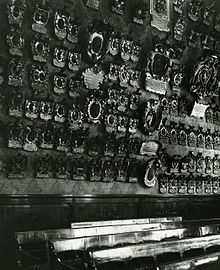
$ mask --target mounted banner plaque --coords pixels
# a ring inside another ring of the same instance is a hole
[[[159,30],[162,31],[169,32],[170,30],[168,25],[170,21],[170,0],[150,0],[150,13],[152,16],[152,18],[151,25],[155,27]]]
[[[191,116],[193,116],[197,118],[203,118],[205,117],[205,113],[208,107],[208,105],[206,105],[199,103],[195,102],[195,105],[194,103],[193,109],[191,113]]]
[[[99,10],[99,7],[101,0],[87,0],[86,5],[87,6],[95,10]]]

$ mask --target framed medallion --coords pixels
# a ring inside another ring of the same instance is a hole
[[[101,123],[100,122],[103,116],[103,106],[104,104],[102,100],[95,97],[96,96],[90,96],[92,97],[88,98],[87,105],[87,118],[89,122],[97,123]]]

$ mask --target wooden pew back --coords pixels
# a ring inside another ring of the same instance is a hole
[[[165,239],[183,239],[189,237],[196,237],[210,235],[215,235],[220,233],[220,224],[214,224],[209,226],[196,226],[183,228],[179,228],[156,230],[144,231],[123,233],[119,234],[105,235],[98,235],[94,236],[82,237],[70,239],[56,239],[49,241],[52,245],[57,253],[66,251],[71,250],[86,250],[94,248],[99,249],[106,247],[113,247],[119,245],[133,244],[137,244],[152,241],[162,241]]]
[[[177,217],[165,217],[153,218],[135,219],[116,220],[98,221],[87,222],[83,222],[71,223],[71,228],[79,228],[83,227],[85,228],[90,227],[109,226],[114,225],[112,226],[123,225],[140,224],[153,223],[176,222],[180,222],[182,221],[182,217],[175,216]]]

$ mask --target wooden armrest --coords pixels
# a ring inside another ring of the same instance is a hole
[[[22,253],[22,255],[24,255],[29,258],[29,259],[34,260],[38,263],[42,262],[41,261],[39,258],[32,255],[28,252],[22,249],[18,251]]]
[[[56,264],[60,266],[64,269],[73,270],[80,270],[77,267],[73,266],[70,265],[62,261],[62,260],[59,256],[59,255],[54,248],[53,244],[49,241],[50,253],[51,260],[49,261],[51,261],[51,265],[56,265]]]
[[[63,269],[74,270],[80,270],[63,262],[62,261],[58,256],[57,259],[57,264],[61,266]]]

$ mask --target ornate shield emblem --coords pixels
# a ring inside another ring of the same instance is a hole
[[[61,46],[60,47],[56,47],[54,50],[53,62],[54,66],[58,67],[59,68],[64,68],[66,63],[67,53],[67,49]]]
[[[21,123],[17,122],[16,122],[10,126],[9,133],[8,147],[11,148],[22,148],[23,142],[23,125]]]
[[[9,104],[9,116],[20,117],[22,117],[23,111],[22,112],[23,106],[23,98],[20,90],[18,89],[17,89],[12,93],[11,98]]]
[[[81,91],[82,85],[81,80],[74,77],[73,77],[71,78],[70,79],[68,85],[69,95],[71,98],[75,98],[79,96]]]
[[[79,106],[73,104],[71,109],[69,110],[68,115],[68,121],[70,125],[71,130],[72,129],[76,129],[80,127],[82,123],[84,114],[83,113],[80,109]]]
[[[45,121],[51,120],[53,116],[53,107],[54,107],[53,103],[49,102],[51,101],[44,100],[46,101],[41,101],[40,104],[40,119],[44,120]]]
[[[23,74],[23,72],[22,61],[20,57],[16,56],[17,57],[14,57],[9,60],[8,69],[8,83],[9,85],[18,86],[22,86],[23,78],[22,80]]]
[[[67,39],[69,42],[74,44],[78,42],[79,28],[80,27],[76,24],[71,20],[70,20],[68,24],[67,31]]]
[[[66,39],[67,33],[67,29],[70,18],[66,15],[60,12],[56,12],[55,14],[54,21],[54,29],[56,37],[60,40],[62,40]]]
[[[191,0],[189,4],[188,16],[191,20],[196,22],[197,21],[198,21],[200,14],[203,3],[203,2],[199,0],[195,1]]]
[[[26,126],[24,129],[24,141],[23,148],[25,151],[32,152],[36,152],[38,148],[37,147],[38,133],[37,129],[33,126]]]
[[[55,74],[53,77],[53,90],[55,94],[60,95],[65,94],[66,92],[67,82],[67,78],[66,74]]]
[[[51,123],[47,123],[49,124],[43,125],[39,134],[39,138],[40,144],[39,146],[44,149],[53,149],[54,145],[54,142],[55,128]]]
[[[9,46],[9,53],[13,55],[23,56],[21,55],[23,55],[24,39],[24,38],[19,29],[19,27],[17,27],[13,26],[15,27],[10,27],[10,31],[8,35],[7,36],[7,42]]]
[[[27,99],[25,103],[25,116],[31,120],[37,119],[39,114],[39,106],[37,101],[35,100],[29,100]]]
[[[20,28],[23,22],[24,12],[26,5],[25,6],[25,1],[19,0],[10,0],[7,6],[7,11],[9,23],[11,25],[17,24]]]
[[[70,130],[65,126],[65,127],[60,128],[56,130],[55,139],[55,144],[56,150],[63,152],[67,152],[70,151],[71,135],[72,135]]]
[[[31,85],[34,90],[38,93],[39,91],[42,92],[46,90],[48,81],[48,71],[47,66],[48,65],[37,62],[35,62],[32,64],[31,71]]]
[[[107,24],[103,21],[94,20],[89,28],[87,45],[86,52],[88,58],[91,62],[96,63],[101,60],[103,56],[107,53],[109,45],[109,40],[112,33],[112,27],[108,24]]]
[[[143,109],[143,115],[142,117],[141,128],[145,134],[150,134],[155,131],[158,127],[160,123],[161,119],[159,102],[156,100],[150,99],[144,104]]]
[[[47,38],[38,35],[37,34],[31,43],[31,47],[33,59],[36,61],[42,62],[46,62],[49,55],[50,49],[50,40]]]
[[[49,20],[50,12],[46,5],[45,1],[42,1],[42,4],[37,4],[36,9],[33,16],[32,29],[34,31],[38,33],[45,34],[47,33],[47,31],[46,27]]]
[[[65,122],[66,118],[66,106],[63,104],[56,104],[54,110],[54,120],[59,123],[61,123]]]

